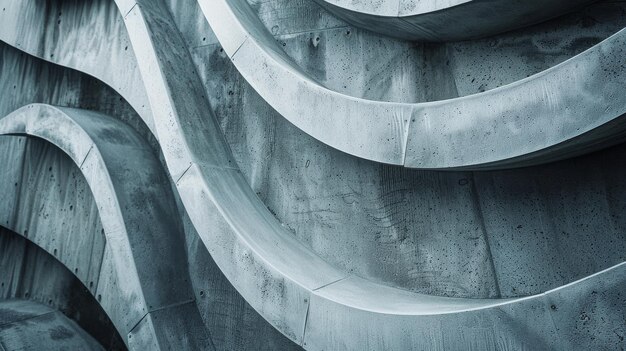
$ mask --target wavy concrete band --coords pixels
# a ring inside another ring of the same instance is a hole
[[[0,14],[0,21],[13,24],[3,26],[0,36],[1,40],[18,49],[47,61],[71,68],[95,77],[102,81],[120,93],[141,116],[151,116],[150,108],[128,37],[115,5],[102,6],[102,1],[87,2],[79,4],[71,4],[58,8],[53,7],[54,2],[20,1],[0,0],[0,6],[3,10]],[[62,18],[57,22],[48,18],[57,11],[62,14]],[[144,120],[150,129],[155,130],[150,118]],[[94,14],[86,17],[85,13]]]
[[[455,0],[431,1],[397,0],[366,0],[362,1],[348,0],[313,0],[330,12],[355,26],[390,36],[409,40],[432,41],[451,41],[473,39],[496,34],[534,24],[563,14],[596,0]]]
[[[168,349],[172,347],[208,348],[210,343],[193,299],[193,294],[184,273],[185,252],[181,240],[181,224],[175,215],[176,209],[168,180],[152,151],[140,137],[122,122],[95,112],[32,103],[0,119],[0,135],[24,135],[42,138],[64,151],[80,169],[89,185],[97,205],[106,241],[96,290],[101,304],[128,345],[135,349]],[[182,325],[192,332],[186,341],[168,340]],[[59,237],[55,240],[58,246],[67,239],[59,230]],[[52,248],[46,246],[47,242],[37,243],[52,254]],[[45,237],[45,232],[38,236],[30,233],[29,239]],[[159,258],[168,256],[168,262]]]
[[[22,300],[5,300],[0,302],[0,324],[0,350],[46,350],[51,351],[74,350],[94,351],[105,350],[95,340],[75,323],[60,312],[49,307],[32,301]]]
[[[221,44],[243,77],[281,115],[303,131],[322,142],[339,150],[365,159],[412,168],[431,169],[488,169],[523,166],[566,157],[589,150],[588,145],[599,146],[598,142],[610,145],[615,141],[611,136],[621,137],[622,128],[613,127],[626,111],[626,97],[616,93],[626,87],[626,70],[621,64],[621,51],[626,40],[626,31],[622,31],[583,53],[557,66],[523,80],[487,92],[449,100],[415,104],[382,102],[351,97],[329,89],[313,79],[291,60],[252,11],[248,3],[241,0],[198,1]]]
[[[482,349],[494,349],[498,347],[497,335],[511,335],[509,345],[534,347],[553,346],[567,338],[567,333],[572,332],[565,320],[554,322],[552,304],[567,312],[565,301],[572,301],[565,295],[584,296],[591,288],[611,297],[617,296],[617,289],[624,281],[624,264],[569,285],[534,297],[506,300],[481,300],[444,298],[411,293],[350,276],[331,266],[295,239],[266,208],[249,186],[233,161],[228,147],[212,115],[187,51],[175,49],[185,45],[162,1],[138,1],[138,4],[119,1],[135,52],[155,117],[154,124],[169,168],[188,212],[203,241],[222,270],[247,301],[279,330],[308,349],[405,349],[409,343],[430,342],[460,347],[466,345],[468,340],[493,340]],[[490,321],[481,328],[470,329],[464,334],[457,333],[462,326],[476,324],[478,320]],[[520,321],[528,321],[520,332]]]
[[[438,169],[490,169],[525,166],[570,157],[614,144],[622,139],[621,117],[626,110],[626,99],[615,93],[624,87],[624,70],[619,64],[619,50],[626,34],[621,32],[566,62],[526,79],[483,93],[445,101],[413,104],[390,103],[354,98],[327,89],[307,76],[281,49],[245,3],[235,0],[213,2],[199,1],[224,47],[244,77],[284,117],[315,138],[337,149],[366,159],[413,168]],[[0,32],[0,38],[13,46],[49,61],[93,75],[114,87],[129,101],[152,131],[156,132],[145,89],[131,88],[133,82],[142,82],[127,34],[113,16],[97,16],[109,18],[110,23],[103,24],[66,13],[55,45],[42,46],[45,30],[28,28],[16,23],[16,29]],[[29,17],[43,24],[42,11],[28,2],[8,4],[0,16]],[[89,34],[93,27],[102,28],[105,36],[95,38]],[[111,63],[117,68],[103,70],[106,61]],[[97,53],[82,48],[94,45],[98,47]]]
[[[253,192],[232,160],[229,149],[207,107],[206,99],[200,92],[197,74],[193,69],[187,51],[171,50],[184,44],[180,35],[162,3],[144,0],[134,4],[119,4],[122,11],[129,10],[125,19],[145,83],[149,85],[148,94],[155,116],[155,124],[170,171],[177,181],[177,188],[196,229],[215,260],[227,277],[248,302],[279,330],[308,349],[405,349],[410,338],[419,338],[419,333],[408,333],[408,330],[431,333],[433,319],[455,331],[478,316],[499,320],[503,316],[510,316],[509,320],[491,324],[491,333],[508,332],[511,344],[537,346],[554,345],[558,341],[550,338],[558,327],[551,321],[549,300],[563,302],[563,294],[584,293],[591,285],[600,288],[607,281],[603,292],[613,297],[624,278],[624,265],[619,265],[592,277],[550,292],[531,297],[507,300],[487,300],[457,299],[420,295],[377,284],[348,275],[334,268],[295,239],[273,216]],[[464,335],[438,330],[441,334],[432,336],[437,341],[459,346],[469,338],[484,336],[486,331],[475,329]],[[519,331],[520,317],[527,317],[532,315],[525,330]],[[484,349],[496,349],[498,340],[494,341]],[[355,324],[345,323],[346,319],[360,322]],[[368,335],[364,338],[347,336]]]

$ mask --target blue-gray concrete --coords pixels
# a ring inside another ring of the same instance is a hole
[[[346,21],[362,28],[391,36],[412,40],[441,41],[474,39],[530,25],[552,18],[590,3],[595,0],[527,0],[523,1],[465,0],[422,1],[408,0],[314,0],[319,4]]]
[[[105,350],[96,341],[73,322],[61,313],[47,306],[30,301],[22,300],[5,300],[0,303],[0,347],[4,350],[44,350],[59,351],[72,349],[77,350],[94,351]]]
[[[342,1],[317,1],[167,0],[27,1],[2,3],[2,88],[0,130],[10,142],[3,153],[7,171],[0,174],[8,195],[0,204],[6,226],[53,255],[89,288],[130,349],[243,349],[380,350],[618,349],[624,346],[626,218],[621,215],[626,206],[622,163],[626,102],[618,92],[623,90],[624,5],[608,1],[577,8],[588,3],[471,1],[462,4],[442,2],[430,10],[420,1],[399,1],[408,16],[426,20],[441,15],[427,31],[429,37],[411,35],[410,26],[387,32],[377,23],[362,24],[372,13],[391,29],[401,11],[388,18]],[[15,153],[24,137],[44,139],[67,154],[83,181],[64,184],[44,197],[45,171],[23,180],[25,169],[48,169],[48,158]],[[465,42],[425,43],[463,38]],[[355,12],[348,16],[334,5]]]

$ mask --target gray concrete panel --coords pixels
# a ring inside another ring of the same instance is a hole
[[[307,295],[342,282],[344,278],[332,281],[333,275],[337,270],[318,259],[299,244],[290,239],[291,234],[282,229],[259,203],[255,195],[237,179],[238,172],[230,167],[215,165],[209,168],[205,162],[190,165],[177,182],[181,197],[199,234],[226,275],[254,307],[288,337],[298,341],[303,340],[306,320],[298,310],[298,301],[310,300]],[[348,285],[348,291],[353,300],[376,303],[402,296],[417,307],[409,312],[412,318],[418,319],[423,315],[443,307],[446,313],[459,312],[471,309],[489,310],[502,304],[512,304],[520,300],[482,300],[462,299],[458,300],[407,293],[394,288],[383,287],[367,281],[349,278],[354,284]],[[169,92],[173,102],[168,113],[170,118],[186,120],[188,124],[193,124],[195,117],[177,113],[173,108],[178,103],[189,102],[193,95],[183,99],[177,94],[180,81],[195,80],[195,72],[171,69],[170,63],[175,59],[186,59],[183,52],[174,53],[148,46],[143,41],[137,55],[147,54],[150,63],[161,54],[171,60],[161,58],[160,62],[165,86],[169,86]],[[155,46],[162,49],[165,45],[158,45],[162,32],[172,28],[169,33],[176,33],[173,25],[167,22],[167,15],[145,12],[158,20],[159,26],[150,26],[151,18],[141,16],[141,5],[133,9],[139,17],[129,24],[145,27]],[[172,158],[180,158],[173,161],[176,171],[181,159],[194,159],[171,150],[187,151],[186,147],[163,150],[169,166]],[[217,228],[231,229],[231,234],[221,230],[212,231],[209,227],[215,222],[206,220],[218,212],[222,214],[224,223]],[[339,290],[326,299],[345,305],[350,303]],[[419,310],[421,298],[436,303],[423,311]],[[372,310],[378,306],[367,306],[367,314],[362,320],[375,319]],[[333,348],[335,340],[325,338],[323,348]],[[166,139],[159,128],[160,122],[154,115],[160,140]],[[368,298],[362,294],[380,290],[380,295]],[[230,176],[213,177],[216,172],[227,172]],[[311,289],[312,283],[330,281]],[[192,153],[197,141],[188,143]],[[392,309],[392,318],[397,318],[400,313]],[[240,277],[251,277],[244,283],[239,281]],[[150,10],[159,12],[159,6],[153,6]],[[301,257],[305,260],[290,260],[291,257]],[[205,97],[196,95],[195,99],[202,101]],[[546,331],[545,340],[551,336],[550,331]],[[273,245],[272,253],[264,248]],[[383,335],[379,335],[375,340],[384,340]],[[168,133],[169,137],[180,137],[173,133]],[[160,90],[156,88],[153,92],[156,97]],[[192,140],[194,135],[183,134]],[[258,274],[245,273],[249,269]],[[182,40],[175,37],[175,44]],[[274,252],[283,253],[279,258]],[[302,332],[297,331],[304,324]],[[218,211],[210,211],[215,206]]]
[[[114,3],[108,0],[88,1],[54,1],[43,3],[28,1],[1,0],[0,7],[4,9],[0,13],[0,21],[12,24],[4,26],[0,39],[25,52],[66,67],[70,67],[98,78],[123,96],[128,102],[145,120],[150,129],[154,129],[150,110],[141,76],[138,71],[137,64],[123,21]]]
[[[123,13],[140,69],[154,116],[155,127],[167,164],[194,225],[219,267],[252,306],[289,338],[311,349],[338,349],[345,348],[400,349],[416,346],[424,340],[430,345],[467,345],[467,341],[473,341],[472,347],[482,349],[503,345],[515,348],[556,348],[558,332],[568,338],[572,326],[561,327],[553,322],[552,305],[547,308],[547,297],[551,292],[526,298],[502,299],[456,299],[418,294],[357,277],[331,264],[297,239],[286,225],[280,223],[250,187],[237,165],[207,102],[208,98],[186,48],[185,40],[191,40],[181,34],[163,2],[140,2],[134,5],[120,1],[119,6]],[[151,311],[136,330],[137,340],[155,341],[144,334],[159,330],[154,324],[158,315],[167,315],[164,310]],[[433,334],[438,331],[429,326],[434,319],[443,330],[460,331],[427,338],[416,332],[418,339],[408,340],[405,326],[416,326],[421,333]],[[88,153],[83,164],[86,175],[96,177],[98,162]],[[561,292],[583,293],[586,280],[562,287]],[[608,130],[585,134],[603,141],[616,125],[604,124]],[[115,250],[108,247],[103,257],[112,257],[104,270],[115,270]],[[248,38],[238,50],[237,54],[245,52],[252,41]],[[113,230],[113,244],[125,237]],[[174,338],[170,337],[160,339],[164,346]],[[617,286],[622,286],[623,273],[619,273]],[[531,321],[535,323],[528,326],[519,321]],[[615,290],[608,289],[608,294],[614,297]],[[282,57],[281,51],[275,51],[276,58]],[[105,284],[118,284],[115,279]]]
[[[0,349],[5,350],[74,350],[105,350],[97,342],[77,325],[61,313],[47,306],[30,301],[22,300],[7,300],[0,302]]]
[[[5,86],[10,93],[0,100],[0,108],[7,113],[11,110],[30,102],[44,102],[74,106],[84,106],[110,114],[130,125],[145,138],[149,138],[151,134],[136,115],[129,113],[121,97],[100,83],[77,72],[45,63],[22,53],[3,44],[1,61],[4,69],[0,70],[0,86]],[[190,253],[194,265],[190,270],[198,299],[202,299],[202,303],[198,303],[204,323],[210,332],[218,334],[217,349],[229,349],[233,344],[245,349],[247,345],[254,345],[263,350],[286,349],[299,349],[296,345],[283,336],[253,310],[231,286],[213,262],[203,244],[199,243]],[[122,316],[129,312],[128,304],[119,304],[116,279],[103,279],[99,283],[85,282],[103,305],[114,306],[107,312]],[[45,213],[49,217],[55,217],[49,213],[58,213],[58,209],[65,209],[64,222],[74,226],[79,222],[72,216],[79,210],[75,202],[60,206],[61,200],[55,200],[47,205],[51,208]],[[9,173],[21,172],[21,165],[23,158],[35,157],[13,149],[6,149],[12,151],[4,155],[2,165],[6,163]],[[107,259],[102,270],[109,271],[106,276],[116,274],[111,260]],[[0,184],[3,193],[9,194],[14,192],[13,182]],[[197,235],[193,227],[189,226],[186,240],[197,240]],[[10,201],[6,204],[9,214],[21,211]],[[76,251],[69,246],[63,249],[64,255],[74,255]],[[42,173],[49,172],[46,164],[41,164]],[[46,188],[55,189],[57,183],[51,182]],[[58,168],[53,164],[53,171],[65,169],[67,165]],[[44,284],[48,282],[37,275],[37,280]],[[100,226],[92,231],[98,233],[102,230]],[[72,200],[71,196],[62,195],[62,198]],[[71,204],[74,208],[72,213],[68,210]],[[80,267],[79,274],[85,273],[84,269]],[[31,152],[35,155],[40,151],[36,149]],[[51,248],[51,253],[55,249],[60,252],[56,246]],[[71,265],[71,270],[79,267]],[[213,282],[217,285],[205,286]],[[75,171],[80,176],[80,169]],[[55,175],[56,179],[63,179]]]
[[[98,111],[122,121],[130,126],[147,141],[155,153],[159,152],[158,144],[150,130],[142,119],[126,101],[112,88],[97,79],[77,71],[52,64],[27,54],[3,42],[0,42],[0,88],[6,93],[0,101],[0,112],[4,116],[25,105],[32,103],[43,103]]]
[[[466,306],[455,313],[427,297],[422,300],[425,310],[421,310],[420,303],[411,298],[407,302],[405,294],[394,294],[393,298],[378,289],[368,291],[369,298],[364,300],[353,294],[355,283],[347,280],[322,289],[313,297],[309,311],[305,341],[308,350],[329,350],[329,340],[334,350],[398,350],[417,349],[440,350],[565,350],[595,348],[599,346],[614,350],[625,346],[620,331],[625,327],[623,306],[625,301],[622,292],[626,282],[626,264],[623,263],[584,279],[539,295],[496,304],[487,309]],[[601,325],[606,332],[590,332],[595,327],[578,328],[583,323]],[[342,304],[337,300],[326,300],[331,295],[339,294]],[[420,317],[410,316],[411,312],[426,313]],[[370,302],[375,302],[377,307],[372,309]]]
[[[531,0],[519,1],[477,0],[439,0],[435,1],[393,0],[313,0],[333,14],[356,26],[379,33],[408,40],[439,41],[467,40],[492,35],[544,21],[593,2],[595,0]]]

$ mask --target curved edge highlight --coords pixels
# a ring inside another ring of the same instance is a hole
[[[125,19],[139,61],[145,81],[153,88],[149,91],[159,138],[163,144],[164,155],[184,204],[195,227],[217,264],[237,290],[259,313],[285,335],[308,349],[350,349],[343,339],[333,333],[332,326],[343,325],[345,331],[359,334],[368,333],[368,338],[355,339],[363,349],[403,349],[407,328],[388,329],[382,322],[398,325],[426,327],[431,319],[442,317],[456,330],[478,313],[497,318],[503,309],[529,301],[541,307],[538,317],[546,317],[544,294],[524,298],[500,300],[457,299],[416,294],[347,275],[330,265],[299,242],[283,227],[256,196],[235,164],[204,95],[188,53],[174,52],[170,49],[183,45],[182,39],[161,1],[137,0]],[[554,331],[553,327],[546,331],[536,330],[521,333],[517,341],[539,336],[543,341]],[[608,272],[617,272],[624,281],[624,265],[618,265]],[[343,323],[345,319],[360,320],[362,324]],[[346,313],[325,313],[325,308]],[[461,343],[462,335],[451,336]],[[562,289],[571,290],[581,282]],[[388,320],[379,320],[383,314]],[[403,312],[408,305],[414,307]]]
[[[239,0],[198,1],[203,12],[225,51],[245,79],[273,108],[294,125],[314,138],[340,151],[369,160],[419,169],[501,169],[541,163],[548,152],[551,158],[562,158],[585,149],[575,141],[592,130],[622,117],[626,112],[626,99],[614,93],[626,89],[626,69],[621,66],[621,49],[626,43],[626,30],[622,30],[586,51],[558,65],[523,80],[481,93],[448,100],[424,103],[390,103],[352,97],[334,91],[315,81],[291,60],[256,16],[247,2]],[[603,140],[595,139],[594,144],[606,140],[606,146],[613,145],[612,135],[605,133]],[[568,148],[555,147],[569,142]],[[610,129],[618,135],[621,129]]]
[[[129,347],[139,349],[197,348],[210,349],[211,343],[197,309],[188,279],[184,279],[186,256],[183,243],[182,227],[175,212],[177,211],[167,178],[150,148],[135,132],[121,122],[96,112],[51,106],[42,104],[30,104],[0,119],[0,135],[23,135],[41,138],[51,143],[66,153],[80,169],[89,185],[96,202],[106,241],[97,289],[98,299]],[[170,340],[170,336],[183,325],[188,334],[186,340]],[[169,261],[160,260],[162,256],[171,257]],[[168,318],[154,318],[165,313]]]

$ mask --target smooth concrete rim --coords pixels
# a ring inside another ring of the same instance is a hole
[[[148,211],[139,214],[132,206],[133,196],[139,196],[148,201],[158,201],[162,207],[175,206],[174,199],[166,193],[151,194],[146,180],[157,181],[154,177],[147,179],[140,172],[150,175],[160,172],[159,164],[148,145],[129,127],[119,121],[100,113],[36,103],[25,106],[0,119],[0,135],[11,135],[37,137],[47,141],[66,153],[80,169],[90,188],[97,206],[106,241],[105,249],[112,257],[115,279],[122,295],[118,296],[127,306],[118,306],[119,300],[105,298],[99,302],[128,346],[131,336],[140,324],[154,311],[168,309],[171,320],[151,321],[156,326],[148,330],[150,341],[136,348],[151,347],[162,349],[168,324],[191,320],[203,326],[198,310],[191,313],[177,309],[176,305],[195,304],[192,291],[181,274],[186,268],[182,262],[168,262],[160,259],[161,253],[175,258],[181,246],[173,242],[177,239],[171,232],[169,237],[157,238],[169,244],[154,247],[154,239],[147,239],[155,234],[146,226],[136,224],[149,222],[153,226],[169,228],[168,219],[155,217]],[[146,167],[132,176],[127,169],[116,170],[111,167],[120,166],[115,157],[134,159],[136,167]],[[109,133],[117,134],[117,142],[127,136],[126,144],[118,144],[124,152],[120,154],[105,151]],[[195,329],[196,334],[190,332],[189,339],[208,339],[207,335]],[[162,300],[157,295],[173,284],[175,290]],[[132,248],[143,244],[147,247]],[[101,292],[97,286],[96,291]]]
[[[438,42],[474,39],[520,28],[553,18],[597,0],[545,0],[541,1],[477,0],[420,1],[409,4],[402,0],[362,1],[338,0],[313,0],[328,11],[352,25],[381,34],[406,40]]]
[[[263,99],[292,124],[321,142],[341,151],[364,159],[411,168],[439,170],[470,170],[511,168],[544,163],[546,158],[559,159],[586,152],[586,144],[578,144],[579,139],[607,123],[617,120],[626,113],[626,100],[614,97],[608,102],[602,88],[623,90],[626,70],[609,57],[619,57],[621,44],[626,38],[626,31],[622,30],[586,51],[544,71],[519,81],[485,92],[453,99],[422,103],[394,103],[368,100],[345,95],[327,88],[308,75],[287,55],[244,0],[198,0],[202,10],[223,48],[241,74]],[[605,147],[614,144],[610,137],[612,132],[621,133],[620,129],[612,128],[604,135]],[[603,71],[613,71],[613,75],[602,76]]]

